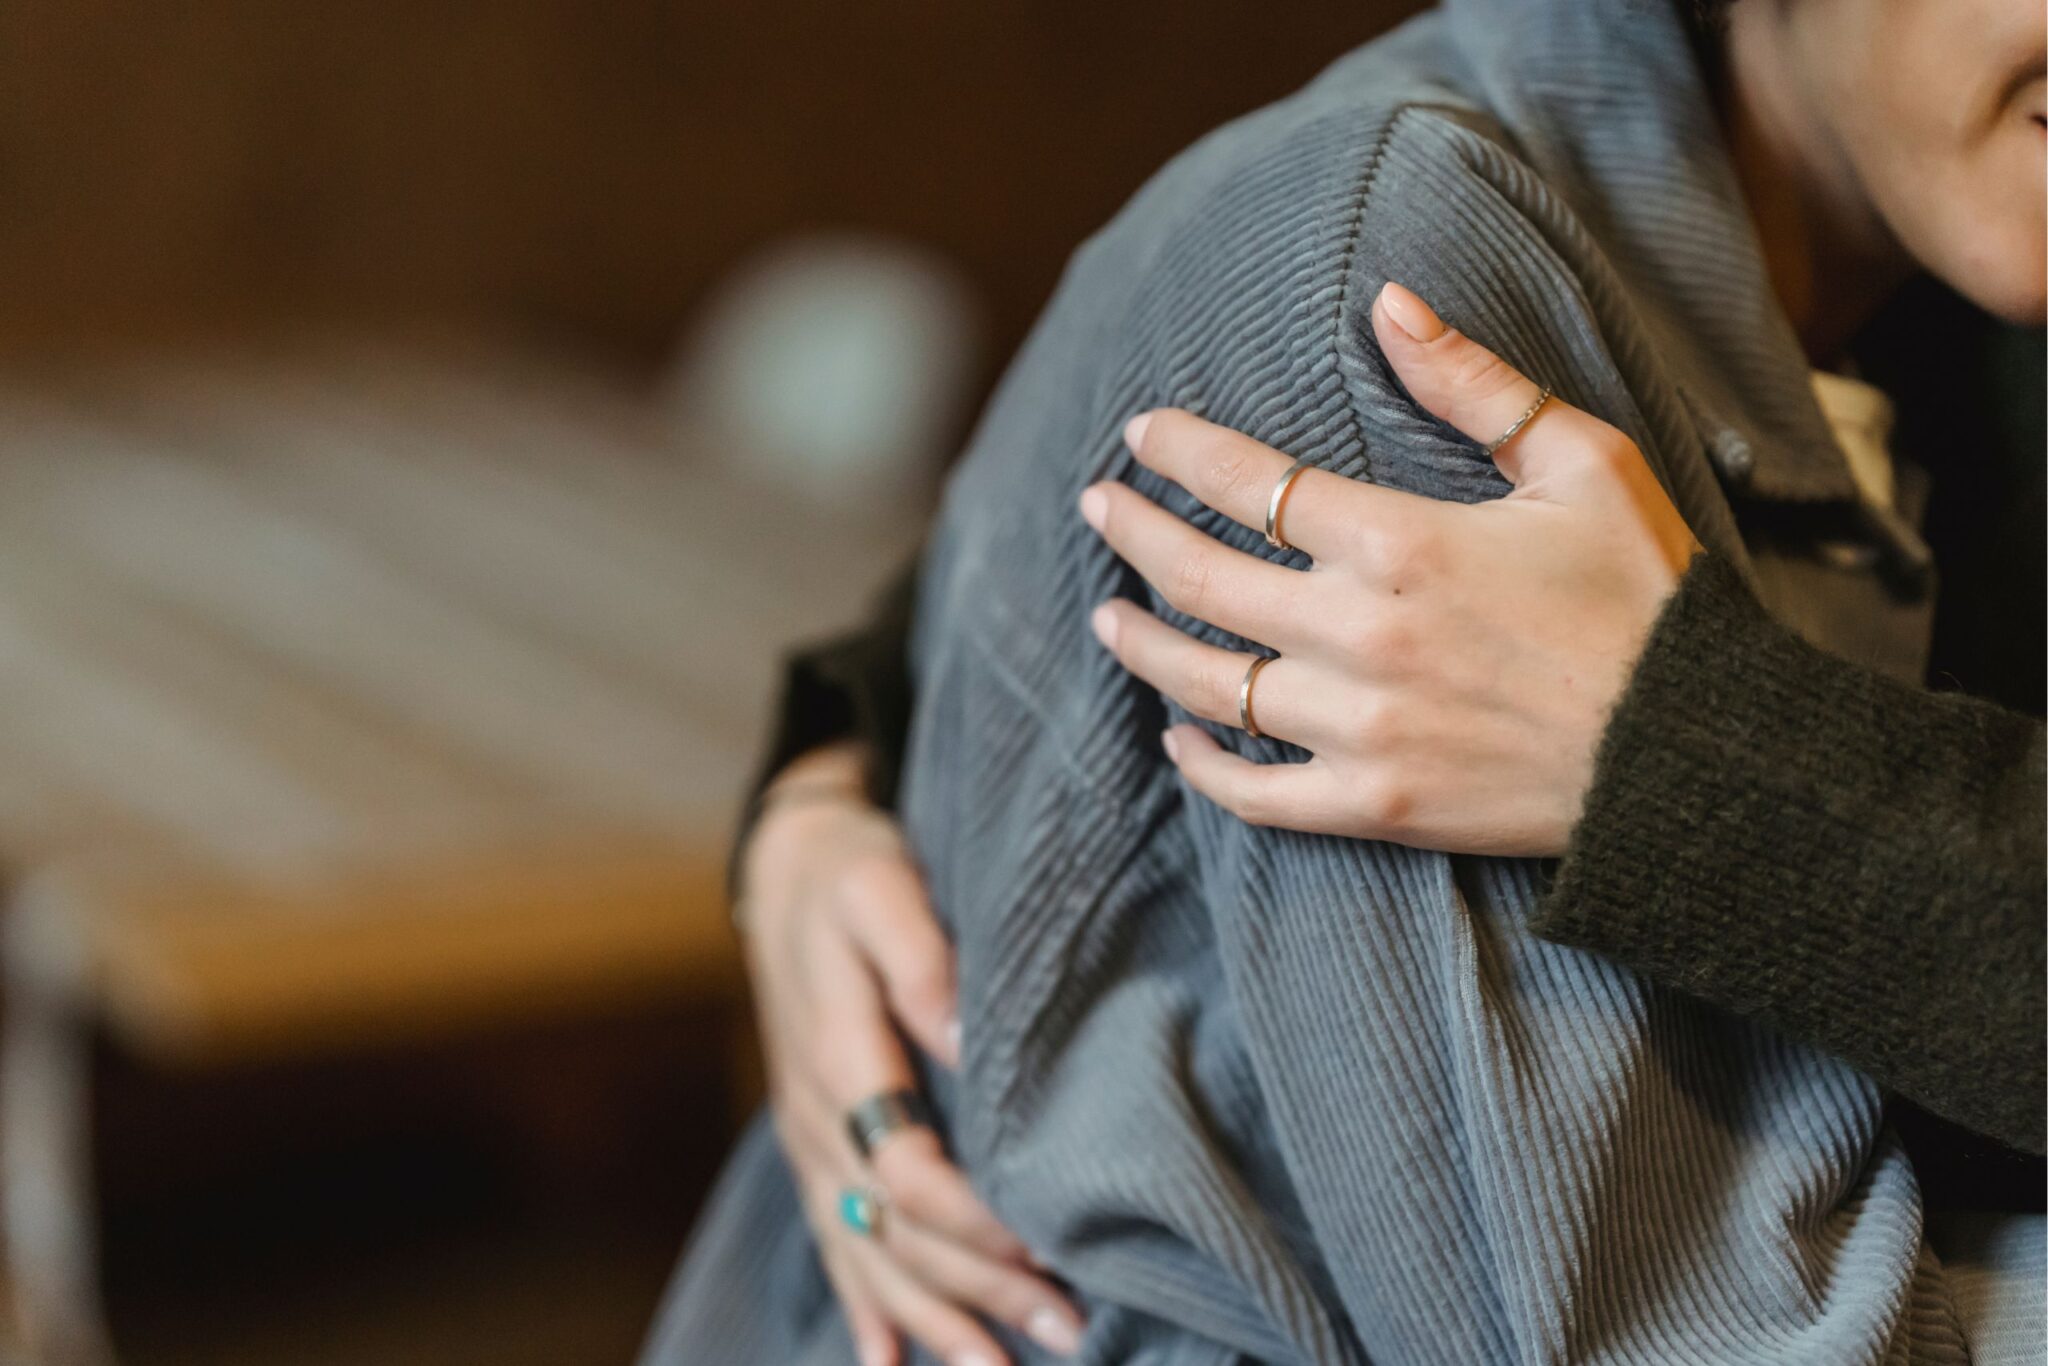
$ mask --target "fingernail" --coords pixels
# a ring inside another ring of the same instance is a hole
[[[868,1342],[860,1345],[859,1354],[862,1366],[891,1366],[891,1355],[888,1349],[879,1343]]]
[[[1143,438],[1152,418],[1152,413],[1148,411],[1139,414],[1129,420],[1125,426],[1123,435],[1126,444],[1135,453],[1142,449]]]
[[[948,1366],[996,1366],[995,1359],[977,1350],[968,1350],[948,1357]]]
[[[961,1054],[963,1031],[961,1021],[955,1014],[947,1020],[945,1027],[945,1036],[954,1063],[957,1067]]]
[[[1079,503],[1081,514],[1088,524],[1099,532],[1104,524],[1107,506],[1107,496],[1099,486],[1091,486],[1082,493]]]
[[[1115,651],[1119,629],[1117,615],[1108,603],[1102,603],[1092,612],[1090,618],[1091,629],[1101,644],[1107,649]]]
[[[1081,1329],[1059,1311],[1046,1306],[1033,1312],[1026,1321],[1025,1331],[1037,1343],[1048,1350],[1063,1355],[1071,1355],[1079,1351],[1081,1344]]]
[[[1418,296],[1400,284],[1390,281],[1382,289],[1380,299],[1390,320],[1403,332],[1417,341],[1427,343],[1435,340],[1445,332],[1445,325],[1429,306]]]
[[[1162,733],[1161,740],[1162,746],[1170,761],[1178,763],[1178,741],[1175,734],[1170,730]]]

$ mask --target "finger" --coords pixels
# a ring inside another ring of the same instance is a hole
[[[899,1366],[900,1346],[896,1334],[879,1302],[869,1289],[857,1270],[851,1265],[836,1240],[820,1242],[820,1257],[829,1283],[844,1312],[861,1366]]]
[[[850,937],[827,936],[812,942],[803,979],[810,993],[810,1008],[795,1055],[816,1089],[829,1100],[841,1125],[847,1112],[861,1101],[882,1093],[915,1086],[915,1074],[891,1020],[879,986],[857,944]]]
[[[983,1204],[959,1169],[948,1158],[937,1133],[925,1125],[899,1129],[875,1143],[870,1155],[873,1179],[897,1212],[983,1256],[1022,1264],[1030,1258],[1027,1247]],[[847,1110],[869,1096],[897,1086],[871,1083],[867,1089],[841,1084],[839,1069],[851,1069],[855,1077],[886,1075],[886,1060],[854,1058],[851,1052],[834,1055],[785,1088],[784,1105],[793,1135],[804,1149],[803,1164],[816,1170],[852,1157],[851,1138],[845,1128]],[[835,1025],[828,1019],[822,1029],[853,1029],[853,1024]]]
[[[1417,403],[1478,443],[1493,444],[1528,412],[1540,392],[1539,386],[1502,358],[1454,328],[1448,327],[1422,299],[1398,283],[1388,282],[1376,300],[1372,312],[1375,333],[1394,372]],[[1593,442],[1620,435],[1613,427],[1554,397],[1493,457],[1505,478],[1520,488]]]
[[[1098,639],[1129,671],[1200,718],[1233,726],[1242,724],[1240,702],[1248,670],[1259,656],[1225,650],[1195,640],[1136,604],[1120,599],[1097,605],[1090,624]],[[1305,745],[1314,734],[1317,708],[1308,705],[1297,678],[1300,663],[1282,657],[1261,668],[1253,685],[1252,720],[1261,733]]]
[[[857,1240],[848,1243],[848,1255],[874,1292],[881,1307],[889,1319],[949,1366],[1007,1366],[1008,1358],[989,1333],[967,1313],[946,1303],[893,1260],[886,1249],[872,1242]]]
[[[907,855],[871,858],[847,875],[845,885],[845,924],[879,981],[893,1016],[923,1050],[953,1068],[959,1065],[959,1032],[954,952],[933,912],[922,877]]]
[[[1334,788],[1327,768],[1314,762],[1259,764],[1225,750],[1197,726],[1181,725],[1167,730],[1161,738],[1168,756],[1194,790],[1250,824],[1319,833],[1355,833],[1355,824]]]
[[[1295,463],[1292,457],[1243,434],[1176,409],[1159,409],[1133,417],[1124,430],[1126,441],[1140,462],[1181,486],[1206,505],[1263,534],[1274,491]],[[1318,560],[1341,554],[1363,528],[1381,517],[1398,515],[1398,503],[1410,495],[1365,484],[1310,466],[1296,475],[1285,494],[1278,519],[1281,538]]]
[[[1125,485],[1107,481],[1092,486],[1081,495],[1082,517],[1174,608],[1231,633],[1283,648],[1300,634],[1288,628],[1303,610],[1304,575],[1229,547],[1193,527]]]
[[[884,1308],[859,1266],[847,1255],[852,1234],[840,1221],[838,1207],[841,1191],[859,1178],[848,1154],[818,1152],[806,1126],[778,1113],[778,1126],[784,1134],[785,1149],[797,1177],[801,1208],[811,1229],[829,1283],[841,1305],[862,1366],[897,1366],[901,1359],[900,1344]]]
[[[884,1223],[883,1244],[918,1280],[952,1304],[1016,1328],[1050,1351],[1069,1356],[1080,1348],[1084,1322],[1078,1310],[1048,1282],[1014,1265],[981,1257],[944,1238],[936,1237],[909,1219],[898,1218]]]
[[[1029,1250],[976,1195],[963,1172],[948,1159],[938,1135],[928,1127],[900,1129],[875,1145],[869,1157],[874,1176],[895,1211],[929,1231],[988,1258],[1021,1264],[1029,1260]]]

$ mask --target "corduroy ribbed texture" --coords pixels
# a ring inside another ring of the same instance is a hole
[[[1185,792],[1157,746],[1171,711],[1092,642],[1086,614],[1107,596],[1134,596],[1209,641],[1245,644],[1167,610],[1077,518],[1075,496],[1095,478],[1123,478],[1239,549],[1275,552],[1134,465],[1118,438],[1124,420],[1147,406],[1182,405],[1351,477],[1467,502],[1505,491],[1485,453],[1415,408],[1390,378],[1366,320],[1380,283],[1400,278],[1453,321],[1636,440],[1701,538],[1810,620],[1891,621],[1890,638],[1858,637],[1859,654],[1902,675],[1919,672],[1925,619],[1892,612],[1874,576],[1813,572],[1806,557],[1741,544],[1723,480],[1753,497],[1822,502],[1851,488],[1763,272],[1677,11],[1638,0],[1459,0],[1345,59],[1299,95],[1217,132],[1168,167],[1081,253],[999,391],[950,487],[921,578],[913,653],[918,709],[903,778],[904,824],[959,953],[965,1066],[926,1079],[955,1155],[997,1212],[1073,1286],[1090,1319],[1084,1361],[1199,1366],[1234,1362],[1613,1363],[1964,1362],[1967,1353],[1904,1151],[1882,1126],[1877,1088],[1841,1062],[1525,931],[1541,890],[1538,866],[1251,828]],[[758,1127],[701,1228],[659,1320],[646,1362],[845,1363],[851,1346],[798,1239],[785,1175]],[[1300,755],[1227,729],[1221,740],[1269,761]],[[1019,1362],[1048,1359],[1016,1338]]]

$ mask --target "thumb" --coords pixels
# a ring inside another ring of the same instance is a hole
[[[1390,280],[1373,303],[1372,317],[1375,334],[1395,374],[1418,404],[1476,442],[1492,446],[1530,413],[1541,392],[1540,387],[1490,350],[1448,325],[1417,294]],[[1569,407],[1554,398],[1543,405],[1540,423],[1533,418],[1493,455],[1503,475],[1518,487],[1541,468],[1545,444],[1534,440],[1538,426],[1557,426],[1552,410]]]

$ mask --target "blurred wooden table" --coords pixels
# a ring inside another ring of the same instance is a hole
[[[103,1356],[84,1131],[91,1031],[171,1067],[380,1044],[511,1018],[733,987],[736,963],[722,904],[722,844],[772,699],[776,654],[788,641],[850,621],[916,533],[916,512],[885,528],[814,510],[682,448],[652,407],[597,369],[513,348],[325,342],[177,359],[46,362],[0,369],[0,856],[9,871],[7,1025],[0,1071],[8,1248],[25,1316],[53,1359]]]

